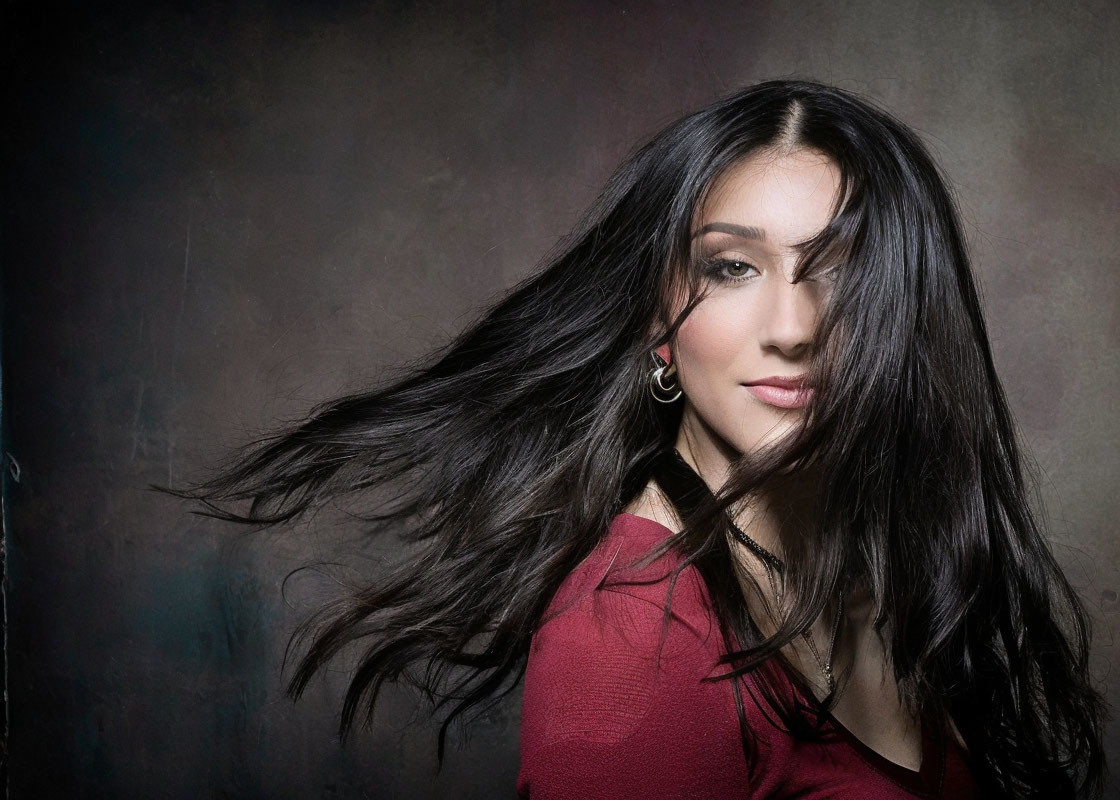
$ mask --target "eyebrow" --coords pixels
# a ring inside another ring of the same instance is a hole
[[[731,223],[718,222],[714,222],[703,226],[693,235],[693,239],[698,238],[704,234],[711,232],[719,232],[738,236],[747,239],[765,241],[766,237],[765,231],[760,228],[743,226]]]

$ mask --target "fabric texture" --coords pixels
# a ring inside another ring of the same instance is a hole
[[[632,565],[672,532],[655,521],[624,512],[613,519],[604,540],[561,584],[533,637],[524,680],[518,796],[535,800],[699,798],[724,797],[884,800],[911,798],[966,800],[978,796],[964,753],[951,737],[926,731],[920,772],[896,765],[864,745],[838,723],[827,723],[831,734],[822,742],[801,742],[774,726],[745,689],[741,693],[755,751],[748,770],[730,680],[702,681],[727,670],[717,659],[725,650],[704,583],[693,566],[680,571],[672,597],[671,619],[663,626],[670,577],[680,558],[671,552],[644,568]]]

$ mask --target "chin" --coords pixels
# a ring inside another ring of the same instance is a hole
[[[798,428],[795,424],[785,423],[758,431],[753,436],[743,437],[749,439],[745,442],[747,446],[740,449],[740,453],[751,455],[757,454],[766,449],[779,445],[793,436]]]

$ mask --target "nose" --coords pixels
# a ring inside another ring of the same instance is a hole
[[[794,283],[783,277],[776,277],[771,283],[768,300],[764,305],[760,333],[760,344],[763,348],[776,351],[788,359],[797,360],[805,357],[812,343],[819,307],[819,299],[811,281]]]

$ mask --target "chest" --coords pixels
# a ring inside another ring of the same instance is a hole
[[[921,723],[902,701],[885,646],[873,627],[873,609],[867,599],[856,596],[845,602],[842,615],[833,616],[834,624],[822,617],[814,626],[810,637],[796,637],[784,650],[789,661],[815,689],[818,698],[823,698],[828,689],[821,663],[821,653],[832,652],[831,668],[842,687],[832,711],[833,718],[858,748],[865,748],[873,759],[880,758],[903,769],[916,772],[921,768],[923,757],[923,735]]]
[[[922,730],[920,722],[907,710],[900,697],[892,671],[881,641],[869,628],[849,630],[849,644],[842,652],[848,675],[844,689],[833,711],[835,719],[864,745],[887,760],[912,771],[920,770],[922,758]]]

